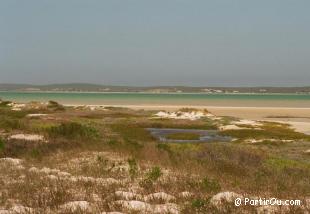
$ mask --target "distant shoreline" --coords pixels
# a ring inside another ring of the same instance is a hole
[[[236,93],[229,92],[225,92],[219,93],[213,92],[209,93],[205,92],[142,92],[144,91],[138,92],[130,92],[110,91],[105,91],[107,92],[99,91],[25,91],[5,90],[0,90],[1,93],[55,93],[82,94],[139,94],[160,95],[166,95],[164,94],[170,95],[168,94],[175,95],[189,94],[196,95],[194,94],[205,95],[310,95],[310,92],[300,93],[302,92],[281,93],[280,91],[279,93],[275,92],[266,93],[262,92],[234,92]]]
[[[158,93],[136,92],[9,92],[0,92],[0,98],[17,102],[28,102],[33,101],[46,102],[50,100],[53,100],[66,105],[94,105],[117,106],[160,106],[164,107],[171,106],[181,106],[188,107],[195,106],[199,108],[206,106],[240,107],[247,107],[286,108],[310,108],[310,94],[290,94],[284,93],[280,94],[276,93],[269,94],[263,93],[260,94],[256,93],[190,93]]]
[[[193,108],[202,109],[206,108],[207,110],[208,108],[225,109],[271,109],[275,110],[280,109],[297,110],[295,109],[302,110],[310,110],[310,107],[275,107],[269,106],[271,107],[261,106],[263,107],[256,106],[258,107],[250,106],[211,106],[205,105],[207,106],[201,105],[162,105],[142,104],[138,105],[122,104],[110,104],[112,105],[106,104],[63,104],[64,106],[71,107],[81,107],[85,106],[90,107],[120,107],[136,109],[144,108],[151,109],[172,109],[189,108]]]
[[[289,93],[296,94],[294,93],[310,94],[310,86],[252,86],[184,86],[181,85],[177,86],[164,86],[166,85],[158,86],[146,86],[106,85],[86,83],[73,83],[51,84],[40,85],[34,84],[12,84],[0,83],[0,91],[39,92],[57,93],[58,92],[63,93],[67,92],[78,93],[165,93],[163,94],[170,93],[212,93],[227,93],[232,94],[236,93],[240,94],[247,93]]]

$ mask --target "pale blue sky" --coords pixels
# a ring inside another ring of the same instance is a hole
[[[31,83],[38,84],[80,82],[121,85],[174,85],[229,86],[257,86],[262,85],[285,86],[310,85],[310,0],[304,0],[188,0],[41,0],[0,0],[0,83]]]

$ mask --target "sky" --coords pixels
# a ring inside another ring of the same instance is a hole
[[[0,0],[0,83],[50,84],[55,83],[92,83],[110,85],[144,86],[165,85],[210,86],[310,86],[310,0],[191,0],[42,0]]]

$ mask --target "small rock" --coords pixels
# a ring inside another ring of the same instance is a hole
[[[243,198],[243,196],[239,194],[232,192],[222,192],[220,193],[219,193],[215,195],[211,198],[210,203],[215,206],[217,206],[221,205],[221,204],[226,202],[227,203],[231,203],[237,198]]]
[[[35,167],[32,167],[27,170],[30,172],[34,173],[38,173],[41,171],[39,169]]]
[[[133,201],[118,200],[120,201],[116,201],[115,203],[120,205],[124,208],[132,211],[141,212],[148,212],[152,211],[152,206],[150,204],[140,201],[131,200]]]
[[[0,214],[11,214],[11,212],[9,210],[1,209],[0,210]]]
[[[59,178],[57,176],[53,175],[49,175],[46,177],[52,180],[57,180]]]
[[[11,212],[16,213],[32,213],[34,212],[33,208],[27,207],[20,205],[16,205],[10,208],[10,210]]]
[[[22,161],[21,159],[11,158],[0,158],[0,162],[3,161],[9,163],[13,165],[19,165],[23,162]]]
[[[67,172],[63,172],[61,171],[56,174],[61,177],[66,177],[71,176],[71,174]]]
[[[140,199],[143,197],[141,195],[130,192],[118,191],[117,192],[116,190],[115,195],[118,197],[125,200]]]
[[[31,118],[36,118],[40,117],[47,116],[47,114],[27,114],[26,117]]]
[[[101,213],[99,214],[124,214],[126,213],[118,212],[103,212]]]
[[[16,134],[11,136],[10,135],[9,139],[18,140],[33,141],[44,141],[44,136],[40,135],[32,134]]]
[[[177,205],[178,204],[168,203],[166,204],[158,205],[154,205],[154,211],[153,211],[154,213],[163,214],[176,214],[180,213],[179,209]]]
[[[269,206],[264,206],[258,207],[257,210],[256,208],[257,214],[274,214],[279,213],[279,207],[277,206],[267,205]]]
[[[175,200],[175,197],[164,192],[157,192],[159,193],[155,193],[147,195],[145,198],[146,201],[158,200],[162,200],[167,202]]]
[[[92,208],[91,210],[91,204],[89,202],[85,201],[72,201],[60,206],[60,209],[65,211],[68,210],[72,212],[82,211],[91,212]]]

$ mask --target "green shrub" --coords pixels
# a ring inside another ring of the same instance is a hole
[[[152,181],[148,179],[143,179],[143,180],[139,182],[139,185],[145,189],[150,190],[148,191],[152,191],[154,190],[154,186]]]
[[[60,125],[51,127],[47,129],[48,134],[52,137],[63,137],[69,139],[95,139],[99,137],[99,135],[98,131],[94,128],[89,126],[74,122],[69,122],[65,123],[61,123]]]
[[[0,152],[4,150],[5,146],[5,144],[2,138],[0,138]]]
[[[156,166],[152,168],[147,174],[147,179],[152,181],[154,182],[158,180],[160,176],[161,177],[162,176],[162,172],[160,168],[161,167]]]
[[[129,173],[132,180],[134,180],[136,177],[138,173],[138,167],[135,159],[128,159],[129,169]]]
[[[30,157],[34,158],[35,159],[42,159],[42,152],[38,149],[35,148],[31,150],[30,153]]]
[[[0,101],[0,107],[6,107],[11,103],[13,102],[9,101]]]
[[[0,108],[0,115],[7,118],[11,118],[18,119],[22,118],[26,116],[28,112],[26,111],[14,111],[8,108]]]
[[[206,204],[206,202],[204,200],[200,199],[194,199],[191,203],[191,207],[195,209],[199,209],[203,208]]]
[[[169,154],[173,152],[172,151],[169,144],[165,143],[158,143],[157,146],[158,149],[161,150],[168,152]]]
[[[114,139],[109,139],[111,140],[107,141],[107,145],[111,146],[112,147],[118,144],[118,141]]]
[[[64,106],[55,101],[49,101],[47,107],[47,108],[52,110],[55,111],[63,111],[65,110]]]
[[[112,131],[113,131],[119,134],[124,140],[131,141],[143,141],[150,140],[150,141],[154,140],[153,136],[146,130],[145,129],[145,128],[137,126],[136,124],[131,124],[126,122],[124,123],[120,123],[112,124],[111,127]]]
[[[219,183],[218,182],[218,181],[212,179],[208,179],[206,176],[201,182],[200,184],[202,189],[205,191],[210,192],[217,192],[221,190],[221,187]]]
[[[20,120],[7,117],[2,117],[4,118],[0,118],[0,127],[6,130],[19,129],[24,128],[24,125]]]

